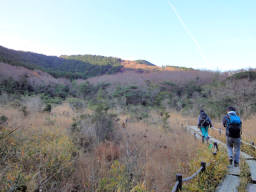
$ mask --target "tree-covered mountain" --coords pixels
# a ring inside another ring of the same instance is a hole
[[[29,69],[38,69],[48,73],[57,78],[62,77],[70,79],[85,79],[96,76],[108,74],[112,74],[126,70],[139,71],[137,72],[152,71],[176,71],[191,70],[191,69],[176,67],[160,67],[155,65],[148,61],[144,60],[123,60],[119,58],[114,57],[110,57],[95,55],[63,55],[59,57],[55,56],[48,56],[41,54],[31,52],[19,51],[14,50],[10,49],[0,46],[0,62],[12,65],[18,66],[22,66]]]
[[[124,65],[122,64],[128,60],[123,60],[120,58],[113,57],[109,57],[97,55],[91,55],[85,54],[87,55],[73,55],[67,56],[69,55],[63,55],[59,57],[66,59],[77,60],[90,63],[90,64],[99,65],[108,65],[119,66]],[[133,62],[137,64],[142,64],[150,66],[156,66],[150,62],[146,60],[136,60],[134,61],[130,61],[128,62]]]
[[[18,51],[10,49],[0,46],[0,62],[7,63],[12,65],[21,66],[31,69],[39,69],[49,73],[55,77],[65,77],[71,79],[76,79],[80,78],[85,79],[89,77],[106,74],[111,74],[121,71],[119,70],[123,67],[119,65],[106,64],[104,65],[96,65],[88,61],[84,61],[71,59],[65,59],[60,57],[52,56],[48,56],[31,52]]]
[[[91,55],[85,54],[87,55],[73,55],[67,56],[69,55],[65,55],[59,56],[62,58],[72,60],[76,60],[81,61],[95,65],[106,66],[104,65],[121,66],[121,65],[122,60],[120,58],[112,57],[108,57],[96,55]]]

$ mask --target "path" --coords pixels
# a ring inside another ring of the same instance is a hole
[[[236,192],[240,184],[240,172],[239,168],[230,168],[229,167],[228,172],[222,183],[217,187],[216,192]],[[255,159],[251,156],[243,152],[241,152],[241,157],[245,159],[249,167],[251,175],[251,179],[252,183],[256,183],[256,163]],[[189,131],[196,137],[199,138],[201,138],[201,131],[195,126],[188,126],[187,129]],[[256,185],[254,184],[248,184],[247,190],[249,191],[247,192],[256,192]],[[217,142],[217,143],[226,147],[226,144],[212,137],[210,137],[209,141],[212,142]]]

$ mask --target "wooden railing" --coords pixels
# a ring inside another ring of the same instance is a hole
[[[182,174],[176,174],[176,182],[172,189],[172,192],[177,192],[182,190],[183,181],[184,182],[191,180],[197,176],[199,174],[204,172],[209,164],[206,164],[206,162],[201,162],[201,165],[199,169],[194,173],[190,176],[185,178],[182,177]],[[219,150],[218,145],[218,143],[216,142],[214,142],[214,148],[213,155],[215,156]]]

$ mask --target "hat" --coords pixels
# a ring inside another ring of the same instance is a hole
[[[229,106],[227,109],[227,111],[236,111],[235,107]]]

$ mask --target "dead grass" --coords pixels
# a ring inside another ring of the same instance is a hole
[[[8,117],[8,125],[4,128],[9,131],[15,128],[20,127],[7,142],[14,143],[9,149],[16,148],[21,154],[16,161],[11,159],[7,162],[8,166],[13,166],[24,167],[17,169],[10,169],[6,172],[0,171],[3,178],[13,184],[21,173],[24,179],[23,183],[28,186],[29,191],[35,190],[45,176],[50,178],[51,174],[58,173],[58,177],[54,176],[51,181],[58,182],[58,189],[48,186],[44,189],[52,189],[52,191],[69,191],[73,190],[82,191],[97,191],[99,183],[110,177],[111,172],[119,170],[118,172],[126,170],[125,175],[120,178],[129,177],[131,187],[142,186],[148,191],[162,192],[169,191],[175,182],[175,177],[176,173],[181,173],[187,177],[191,172],[191,160],[198,158],[199,152],[204,146],[185,131],[184,127],[195,123],[195,119],[183,116],[178,113],[170,111],[170,118],[168,121],[168,129],[163,128],[162,119],[158,110],[150,110],[148,118],[140,121],[133,119],[131,114],[123,112],[116,117],[119,119],[119,126],[114,127],[117,134],[115,141],[103,142],[93,148],[92,150],[85,153],[81,150],[79,158],[75,161],[71,160],[73,152],[77,153],[69,133],[74,118],[77,119],[83,114],[92,112],[86,109],[82,112],[75,111],[66,103],[53,108],[51,113],[30,110],[28,106],[28,113],[25,117],[24,114],[20,109],[6,105],[1,107],[0,114]],[[40,176],[37,174],[43,162],[45,172],[41,172]],[[128,120],[125,127],[121,125]],[[116,160],[121,164],[115,165]],[[9,185],[6,185],[4,189],[8,189]],[[60,175],[57,170],[61,170]],[[119,114],[120,110],[115,113]]]
[[[256,145],[256,115],[252,116],[250,118],[243,121],[243,136],[242,134],[243,139],[244,139],[249,142],[254,142]]]
[[[51,114],[39,112],[29,111],[25,117],[23,112],[18,108],[16,108],[7,105],[0,107],[0,115],[4,115],[9,119],[0,131],[1,136],[3,136],[1,140],[1,169],[0,187],[2,191],[7,191],[11,188],[22,186],[26,186],[29,191],[33,191],[41,185],[43,190],[48,190],[55,191],[60,188],[65,188],[65,182],[72,172],[74,151],[76,152],[75,148],[67,134],[67,128],[71,127],[72,119],[72,112],[67,105],[56,107]],[[16,128],[19,128],[17,130],[8,136],[6,135]]]
[[[135,122],[128,122],[128,126],[124,129],[121,130],[124,139],[123,140],[122,151],[126,153],[128,149],[130,154],[137,153],[137,168],[142,170],[144,178],[142,182],[145,183],[146,189],[150,191],[152,190],[157,191],[169,191],[175,180],[176,173],[181,173],[188,176],[189,172],[190,161],[198,155],[198,150],[201,146],[201,143],[193,138],[190,134],[186,133],[184,128],[185,124],[189,124],[191,122],[176,112],[171,113],[169,121],[170,130],[166,131],[161,125],[161,116],[155,111],[151,111],[149,119],[145,121]]]

